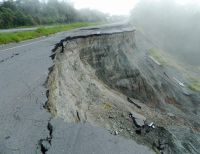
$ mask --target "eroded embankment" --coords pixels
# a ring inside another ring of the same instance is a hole
[[[182,142],[184,137],[182,132],[175,136],[176,132],[179,132],[179,126],[183,126],[181,122],[171,114],[167,115],[159,111],[161,103],[167,103],[173,101],[172,103],[176,103],[172,94],[167,95],[161,86],[159,90],[155,77],[152,72],[147,69],[148,65],[141,64],[144,53],[140,52],[137,47],[134,30],[108,34],[97,34],[84,36],[70,37],[63,40],[57,45],[53,51],[52,57],[54,64],[50,70],[48,81],[48,102],[46,106],[53,115],[61,117],[70,122],[88,122],[91,124],[104,127],[114,134],[119,134],[128,138],[132,138],[140,143],[153,147],[155,151],[167,153],[185,153],[190,152],[197,153],[199,138],[194,138],[189,130],[189,137],[197,143],[197,145],[187,142]],[[173,128],[167,126],[177,124],[176,130],[174,134],[168,130]],[[152,121],[156,122],[155,128],[148,126]],[[163,81],[159,78],[159,82]],[[149,71],[149,74],[144,73]],[[127,100],[127,97],[132,98]]]

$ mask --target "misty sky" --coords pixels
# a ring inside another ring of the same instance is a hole
[[[132,10],[137,2],[141,0],[69,0],[72,1],[74,4],[75,8],[79,9],[82,8],[87,8],[96,9],[101,11],[105,13],[108,13],[112,15],[128,15],[130,11],[131,10]],[[200,0],[174,0],[178,3],[181,4],[186,5],[190,3],[200,3]],[[154,0],[157,1],[161,1],[159,0]],[[163,0],[166,1],[168,0]]]
[[[79,9],[82,8],[90,8],[99,10],[105,13],[108,13],[112,15],[128,15],[131,9],[134,7],[136,0],[71,0],[74,4],[75,8]]]

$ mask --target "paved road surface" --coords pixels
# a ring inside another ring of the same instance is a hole
[[[76,31],[59,33],[53,36],[41,38],[20,43],[0,46],[0,153],[10,154],[14,153],[19,154],[51,153],[82,154],[124,154],[129,153],[133,154],[144,153],[152,153],[148,148],[138,144],[133,141],[126,140],[117,136],[113,136],[106,131],[102,129],[91,126],[87,124],[80,124],[78,125],[65,123],[63,120],[57,118],[53,118],[43,107],[47,99],[45,95],[46,91],[44,84],[48,74],[48,69],[52,64],[51,60],[49,56],[54,45],[56,43],[67,36],[83,34],[87,35],[91,31],[86,29]],[[110,28],[106,30],[105,28],[91,30],[94,33],[101,33],[101,31],[111,32],[117,30],[124,30],[119,26],[116,28]],[[51,145],[48,143],[44,144],[49,140],[51,141]]]
[[[6,33],[11,32],[15,32],[28,31],[32,31],[37,29],[39,27],[35,27],[31,28],[21,28],[7,29],[0,29],[0,33]]]
[[[5,29],[0,29],[0,33],[5,33],[12,32],[16,32],[29,31],[33,31],[40,27],[54,27],[54,25],[50,26],[38,26],[27,28],[19,28]]]

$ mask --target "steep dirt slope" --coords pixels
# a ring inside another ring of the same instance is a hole
[[[198,153],[200,144],[199,121],[199,109],[195,107],[199,105],[198,94],[190,93],[190,95],[186,95],[181,87],[172,80],[175,73],[170,77],[173,71],[171,68],[157,65],[147,53],[147,50],[153,46],[138,32],[133,29],[118,31],[110,33],[100,31],[96,34],[92,34],[83,36],[69,37],[58,43],[53,51],[52,58],[55,64],[50,68],[50,72],[48,80],[48,89],[47,94],[49,99],[46,105],[47,109],[53,114],[62,118],[69,122],[88,122],[94,125],[101,126],[105,128],[115,135],[119,134],[128,138],[132,138],[138,142],[152,147],[156,152],[171,153]],[[138,134],[138,128],[142,128],[146,125],[150,130],[144,133]],[[153,120],[155,127],[148,127]]]

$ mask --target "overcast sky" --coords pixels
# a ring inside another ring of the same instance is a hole
[[[139,0],[69,0],[72,1],[74,4],[75,8],[79,9],[82,8],[90,8],[99,10],[105,13],[108,13],[112,15],[128,15],[131,9],[133,9],[135,5]],[[190,3],[200,3],[200,0],[174,0],[178,3],[184,5],[186,5]],[[154,0],[157,1],[161,1],[159,0]],[[166,1],[168,0],[164,0],[162,1]]]
[[[102,11],[102,12],[111,14],[112,15],[128,15],[131,9],[134,7],[136,0],[71,0],[74,4],[75,8],[79,9],[82,8],[90,8]]]

